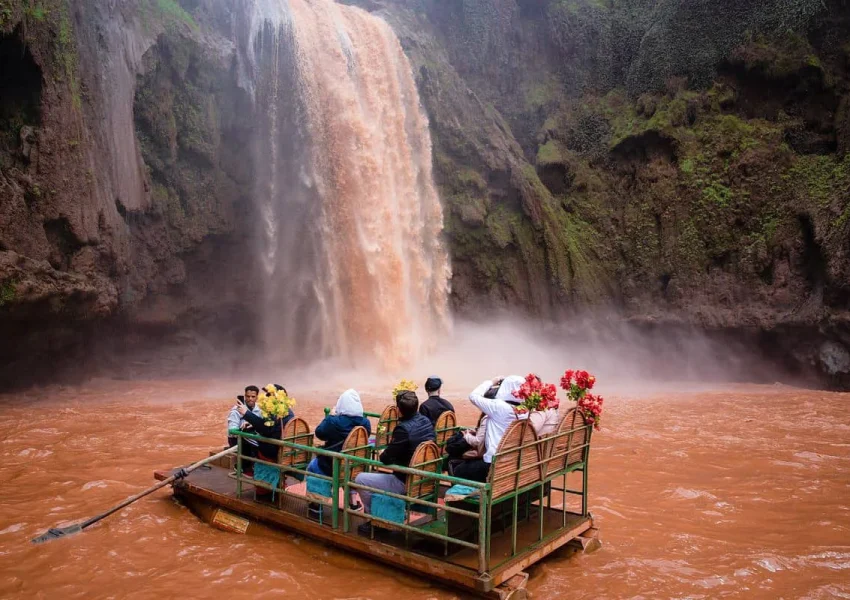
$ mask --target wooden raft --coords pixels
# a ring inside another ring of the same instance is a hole
[[[476,571],[477,553],[468,549],[457,550],[448,556],[443,556],[442,548],[418,548],[406,549],[393,544],[393,537],[372,539],[356,534],[357,525],[366,521],[352,516],[352,528],[348,533],[307,518],[307,498],[301,503],[290,498],[279,509],[273,505],[254,500],[250,485],[245,484],[241,499],[236,496],[236,483],[225,468],[215,466],[194,472],[174,486],[174,495],[207,520],[211,520],[217,509],[222,509],[274,529],[294,532],[374,560],[486,597],[503,599],[523,597],[517,585],[523,578],[525,569],[549,554],[593,531],[592,518],[569,514],[568,526],[558,538],[546,540],[532,551],[503,564],[488,574],[480,575]],[[509,535],[493,535],[492,540],[492,554],[494,558],[511,556],[511,540]],[[537,534],[537,523],[531,523],[517,534],[522,543],[533,547]],[[547,526],[560,527],[562,515],[560,510],[545,509]],[[171,471],[157,471],[154,478],[161,480],[169,476]]]

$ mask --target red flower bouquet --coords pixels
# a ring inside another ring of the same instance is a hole
[[[593,395],[590,391],[594,385],[597,378],[585,371],[580,371],[566,370],[560,382],[562,388],[567,392],[568,399],[577,403],[577,407],[583,411],[587,419],[597,430],[601,428],[600,424],[604,399],[600,396]]]
[[[559,405],[559,401],[557,397],[557,390],[553,384],[545,384],[535,374],[528,374],[525,379],[519,390],[514,392],[514,396],[524,401],[515,409],[517,413],[526,413],[539,410],[553,409],[557,409]]]

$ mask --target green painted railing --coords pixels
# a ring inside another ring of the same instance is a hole
[[[237,496],[241,497],[244,482],[243,459],[281,470],[281,488],[275,489],[263,482],[251,480],[251,484],[282,495],[309,501],[313,499],[285,490],[286,473],[312,477],[331,482],[331,527],[349,533],[351,514],[376,524],[383,524],[405,531],[405,541],[411,533],[441,541],[447,546],[452,544],[476,550],[478,555],[478,572],[480,576],[517,557],[517,534],[520,498],[525,498],[525,520],[531,519],[531,504],[537,503],[539,516],[538,539],[536,543],[520,550],[520,554],[533,551],[561,534],[568,523],[567,517],[570,513],[567,509],[567,494],[581,496],[581,516],[588,516],[588,463],[592,425],[582,425],[571,430],[536,440],[494,456],[491,474],[500,460],[516,459],[516,454],[530,447],[538,448],[538,461],[497,476],[496,482],[531,469],[541,468],[580,451],[583,459],[554,472],[547,472],[538,480],[493,499],[493,482],[483,483],[397,465],[386,465],[376,460],[297,443],[290,439],[276,440],[234,429],[228,434],[238,438],[236,474]],[[420,498],[393,493],[356,483],[350,476],[352,469],[360,466],[411,475],[433,480],[435,487],[459,484],[479,490],[479,494],[465,502],[473,510],[438,503],[436,499]],[[412,505],[424,506],[435,511],[435,520],[441,524],[443,533],[390,521],[349,509],[348,500],[352,490],[363,490],[403,500],[408,508]],[[290,454],[305,451],[313,455],[330,457],[332,461],[332,476],[308,473],[305,466],[284,465],[244,456],[242,450],[243,439],[252,439],[289,449]],[[490,559],[493,506],[512,501],[511,534],[511,556],[493,566]],[[477,543],[449,535],[447,516],[452,514],[475,519],[478,524]],[[561,527],[545,536],[544,509],[552,510],[552,491],[562,492],[561,510],[562,516]],[[566,446],[559,455],[543,457],[541,450],[562,437],[569,437]],[[567,488],[567,475],[575,471],[582,471],[582,490]],[[584,429],[585,443],[572,447],[573,437]],[[343,507],[338,506],[340,490],[343,494]],[[562,479],[561,488],[553,485],[556,479]],[[373,413],[363,413],[370,417],[381,417]]]

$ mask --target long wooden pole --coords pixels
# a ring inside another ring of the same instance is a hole
[[[32,540],[33,543],[40,543],[79,532],[140,499],[186,476],[200,467],[237,451],[235,446],[196,462],[189,466],[181,469],[166,479],[135,495],[128,498],[104,512],[94,516],[80,523],[61,528],[51,528],[47,533]]]
[[[172,483],[179,478],[184,477],[201,466],[234,452],[236,447],[233,447],[197,462],[181,470],[162,481],[141,492],[126,499],[105,512],[88,519],[81,524],[81,529],[85,528],[142,498]]]

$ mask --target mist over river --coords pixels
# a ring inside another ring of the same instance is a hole
[[[781,386],[703,386],[667,384],[664,388],[612,385],[599,384],[607,399],[603,430],[594,435],[590,461],[590,507],[600,529],[603,549],[589,555],[558,553],[532,568],[529,590],[534,598],[850,598],[850,394],[810,391]],[[454,591],[284,532],[243,536],[214,530],[173,500],[167,488],[75,536],[36,547],[28,541],[49,527],[90,516],[153,483],[153,470],[190,463],[223,443],[225,415],[245,381],[131,381],[96,380],[82,386],[47,386],[1,397],[2,469],[0,476],[0,597],[41,598],[249,598],[258,594],[308,598],[444,599],[461,597]],[[335,382],[321,384],[283,381],[298,401],[296,412],[314,426],[341,390]],[[383,407],[394,380],[350,381],[360,388],[367,411]],[[445,396],[454,402],[462,423],[471,425],[477,414],[465,397],[469,390],[466,383],[448,385]]]

